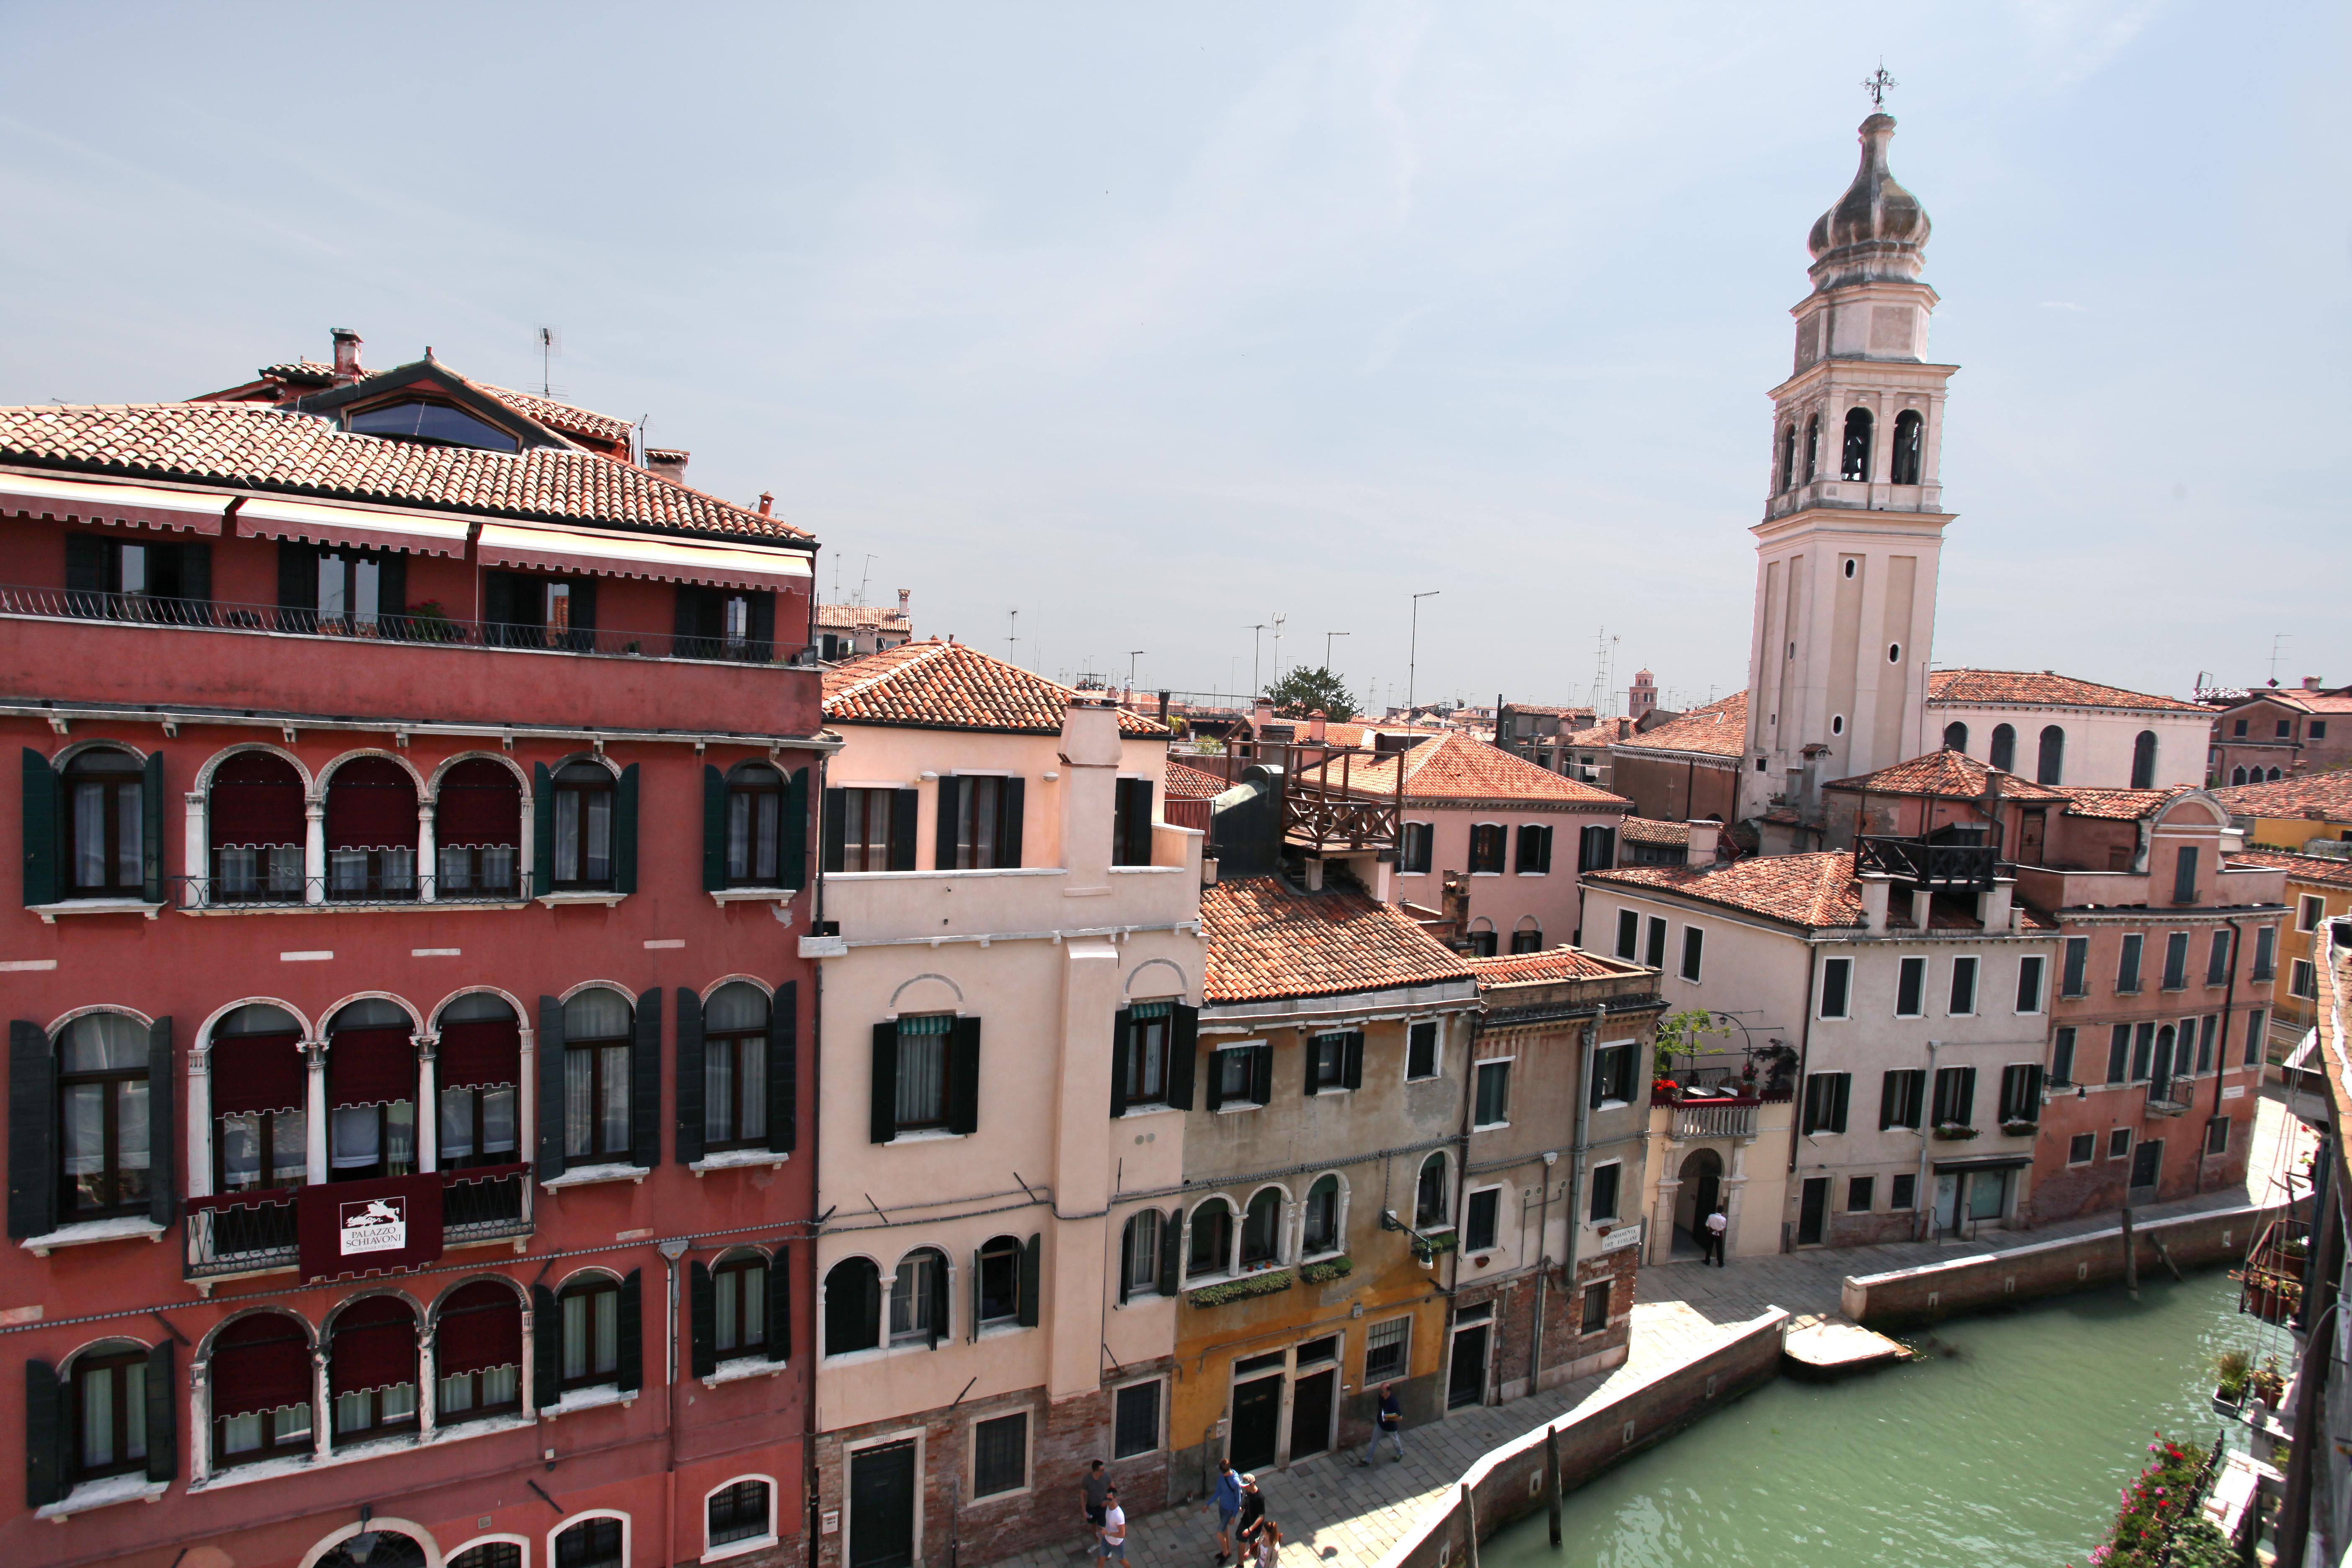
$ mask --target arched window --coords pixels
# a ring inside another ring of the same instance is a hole
[[[151,1037],[149,1027],[132,1017],[112,1013],[92,1013],[72,1019],[60,1032],[56,1044],[61,1166],[59,1219],[64,1223],[146,1213],[150,1206],[151,1157],[151,1112],[168,1114],[168,1101],[151,1107]]]
[[[2007,772],[2015,772],[2016,732],[2013,727],[2006,723],[1996,725],[1991,733],[1989,760],[1993,767]]]
[[[437,1165],[444,1170],[512,1163],[519,1162],[518,1098],[520,1080],[520,1020],[504,998],[489,993],[470,993],[452,1000],[439,1014]]]
[[[331,1330],[329,1373],[333,1423],[332,1440],[336,1447],[416,1428],[418,1344],[415,1312],[405,1300],[390,1295],[362,1298],[338,1311]]]
[[[287,1313],[263,1310],[237,1320],[224,1329],[214,1342],[207,1365],[215,1466],[223,1467],[312,1452],[313,1368],[309,1335],[301,1321]]]
[[[733,981],[712,993],[704,1010],[704,1149],[709,1152],[766,1146],[768,1138],[768,1058],[770,1000],[755,984]]]
[[[1794,423],[1782,425],[1778,448],[1779,456],[1775,487],[1776,492],[1786,492],[1795,483],[1795,447],[1796,431]]]
[[[2063,782],[2064,731],[2060,726],[2051,725],[2044,727],[2040,735],[2036,775],[2036,783],[2046,785],[2056,785]]]
[[[1148,1208],[1130,1215],[1122,1231],[1119,1300],[1123,1303],[1135,1295],[1161,1291],[1163,1284],[1172,1289],[1177,1263],[1174,1248],[1182,1230],[1179,1218]]]
[[[1244,1216],[1240,1261],[1243,1267],[1269,1266],[1279,1261],[1283,1193],[1279,1188],[1269,1186],[1259,1189],[1250,1199]]]
[[[1465,933],[1473,957],[1493,957],[1498,953],[1498,934],[1489,918],[1480,916],[1475,918],[1469,931]]]
[[[497,1280],[478,1280],[460,1287],[446,1299],[436,1316],[436,1423],[445,1425],[520,1410],[521,1303],[511,1286]]]
[[[1210,1199],[1193,1209],[1189,1225],[1189,1250],[1186,1267],[1187,1278],[1198,1278],[1225,1273],[1232,1268],[1233,1212],[1228,1203],[1222,1199]]]
[[[608,1273],[589,1269],[572,1277],[557,1295],[561,1341],[558,1366],[559,1392],[620,1382],[624,1283]]]
[[[306,820],[303,783],[292,764],[272,752],[247,750],[226,759],[214,773],[207,798],[212,871],[211,897],[215,901],[301,902],[304,895]]]
[[[625,1521],[616,1517],[600,1516],[581,1521],[564,1529],[554,1538],[555,1568],[625,1568]]]
[[[523,1568],[523,1547],[513,1541],[494,1542],[482,1542],[466,1549],[448,1559],[448,1568]]]
[[[1307,1257],[1339,1250],[1342,1245],[1339,1226],[1339,1180],[1336,1174],[1327,1174],[1318,1179],[1310,1187],[1306,1199],[1302,1235],[1302,1254]]]
[[[415,859],[418,827],[417,797],[413,779],[399,764],[382,757],[358,757],[337,766],[328,784],[325,817],[329,897],[337,900],[411,900],[415,894]]]
[[[518,892],[521,790],[515,774],[495,760],[477,757],[457,762],[442,776],[436,794],[436,900],[512,899]]]
[[[880,1290],[878,1268],[871,1259],[860,1257],[845,1259],[828,1271],[824,1284],[825,1354],[839,1355],[874,1349],[879,1344]]]
[[[1532,915],[1521,917],[1511,937],[1510,952],[1514,953],[1530,953],[1543,951],[1543,938],[1541,929]]]
[[[711,1342],[712,1355],[719,1361],[763,1355],[766,1352],[771,1260],[755,1250],[744,1249],[728,1254],[709,1268]]]
[[[302,1028],[291,1014],[268,1004],[251,1004],[235,1009],[215,1026],[208,1059],[214,1142],[215,1191],[223,1194],[303,1184],[307,1179],[307,1068],[300,1047]]]
[[[2247,782],[2247,770],[2242,764],[2232,768],[2231,783],[2234,785],[2242,784]]]
[[[134,1341],[103,1341],[77,1352],[61,1379],[66,1398],[67,1474],[76,1483],[143,1470],[149,1455],[149,1377],[169,1378],[169,1352],[160,1357]],[[171,1433],[157,1433],[168,1445]]]
[[[2266,771],[2265,782],[2277,782],[2281,777],[2281,770],[2273,765]]]
[[[1026,1255],[1023,1244],[1013,1236],[993,1237],[980,1248],[977,1258],[977,1286],[976,1314],[981,1324],[1035,1322],[1034,1304],[1024,1301],[1024,1289],[1034,1289],[1035,1281],[1024,1282],[1024,1261]]]
[[[1905,410],[1895,417],[1891,479],[1895,485],[1916,485],[1920,483],[1924,437],[1924,417],[1917,410]]]
[[[1966,752],[1969,741],[1969,730],[1966,723],[1955,721],[1946,726],[1943,734],[1943,743],[1946,748],[1956,752]]]
[[[2137,789],[2153,788],[2157,754],[2157,737],[2154,731],[2143,730],[2135,738],[2130,787]]]
[[[915,1249],[901,1258],[894,1272],[890,1301],[890,1340],[893,1344],[923,1342],[935,1348],[947,1332],[950,1306],[948,1265],[944,1255],[931,1247]]]
[[[783,780],[776,769],[761,762],[738,764],[727,777],[726,824],[726,879],[728,886],[774,887],[782,885],[782,824],[784,795]]]
[[[328,1026],[327,1090],[330,1110],[329,1145],[330,1180],[354,1180],[408,1175],[415,1172],[415,1100],[418,1079],[412,1020],[400,1005],[380,997],[356,1001],[339,1010]]]
[[[553,888],[558,890],[605,890],[614,885],[614,778],[607,769],[593,761],[581,760],[563,764],[552,776],[551,850],[551,864]]]
[[[565,1156],[567,1160],[617,1161],[628,1158],[632,1150],[631,1047],[635,1018],[633,1005],[624,994],[601,985],[577,993],[563,1005]]]
[[[1867,482],[1869,479],[1873,425],[1872,416],[1866,409],[1856,407],[1850,410],[1844,421],[1840,472],[1842,479],[1857,482]]]
[[[1420,1168],[1416,1186],[1415,1226],[1421,1229],[1450,1224],[1450,1205],[1448,1201],[1448,1172],[1444,1153],[1431,1153]]]
[[[707,1544],[709,1549],[775,1534],[772,1508],[772,1489],[766,1480],[752,1479],[735,1481],[710,1493],[706,1504]]]
[[[1803,471],[1804,482],[1811,483],[1817,478],[1821,441],[1821,427],[1820,416],[1816,413],[1809,417],[1806,425]]]
[[[63,772],[66,890],[68,897],[141,897],[149,880],[148,861],[154,850],[148,831],[144,771],[139,759],[115,747],[91,747],[74,755]]]
[[[424,1568],[427,1561],[425,1546],[406,1532],[370,1527],[349,1535],[318,1558],[312,1568]]]

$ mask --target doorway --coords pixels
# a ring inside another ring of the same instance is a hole
[[[1276,1458],[1279,1418],[1284,1378],[1278,1371],[1272,1375],[1256,1377],[1234,1386],[1227,1458],[1235,1470],[1244,1472],[1273,1466]]]
[[[1458,1322],[1453,1336],[1447,1394],[1448,1410],[1484,1404],[1486,1390],[1487,1355],[1491,1327],[1491,1305],[1470,1310],[1480,1314],[1480,1321]]]
[[[851,1457],[849,1561],[852,1568],[908,1568],[911,1564],[916,1513],[916,1444],[910,1439],[854,1451]]]
[[[2019,840],[2015,859],[2020,865],[2040,866],[2043,841],[2046,813],[2040,811],[2021,813]]]
[[[1806,1178],[1802,1184],[1797,1245],[1819,1245],[1823,1241],[1831,1181],[1828,1177]]]
[[[1958,1204],[1959,1177],[1947,1173],[1936,1176],[1934,1212],[1934,1239],[1951,1235],[1957,1226],[1958,1212]]]
[[[1968,1215],[1975,1225],[1989,1220],[1997,1223],[2006,1215],[2012,1172],[2007,1169],[1973,1172],[1969,1180]]]
[[[422,1568],[427,1560],[424,1547],[413,1538],[402,1532],[388,1531],[363,1531],[348,1538],[320,1557],[316,1568]]]
[[[1678,1231],[1704,1248],[1702,1225],[1720,1199],[1723,1163],[1720,1155],[1712,1149],[1697,1149],[1685,1157],[1679,1168],[1675,1222]]]
[[[1312,1455],[1327,1451],[1330,1447],[1332,1418],[1336,1401],[1338,1373],[1336,1366],[1299,1375],[1293,1383],[1288,1459],[1294,1464]]]
[[[2164,1140],[2145,1140],[2137,1144],[2133,1153],[2127,1201],[2136,1204],[2153,1201],[2159,1183]]]

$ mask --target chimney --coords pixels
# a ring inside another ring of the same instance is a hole
[[[1691,868],[1710,868],[1716,864],[1721,824],[1711,820],[1692,820],[1687,823],[1688,835],[1685,865]]]
[[[2322,686],[2322,678],[2317,676],[2306,676],[2302,678],[2302,689],[2307,691],[2315,691],[2320,689]]]
[[[348,329],[331,329],[334,372],[339,382],[351,382],[360,379],[364,375],[360,360],[362,340],[359,334]]]
[[[898,607],[900,616],[907,616],[910,615],[909,606],[911,590],[902,589],[898,590]]]
[[[1121,757],[1116,709],[1076,697],[1066,705],[1058,750],[1066,776],[1060,789],[1062,862],[1068,874],[1072,892],[1108,889],[1114,826],[1117,770]]]
[[[1318,892],[1323,889],[1324,877],[1324,864],[1320,857],[1309,857],[1304,861],[1302,879],[1305,889],[1310,892]]]
[[[758,510],[760,515],[764,517],[772,515],[773,498],[772,493],[762,491],[758,499]]]
[[[1882,872],[1865,872],[1859,874],[1860,896],[1865,931],[1874,935],[1883,935],[1886,929],[1891,878]]]
[[[1168,724],[1172,691],[1162,689],[1158,694],[1157,721],[1164,726]]]
[[[1327,716],[1324,710],[1318,709],[1311,711],[1309,718],[1309,738],[1318,743],[1327,741]]]
[[[1444,919],[1452,927],[1454,935],[1457,940],[1467,937],[1470,919],[1470,898],[1466,879],[1462,873],[1449,870],[1444,873],[1441,906]]]
[[[1986,932],[2005,931],[2011,928],[2013,905],[2014,879],[1996,879],[1991,888],[1977,895],[1978,917],[1981,927]]]
[[[1261,696],[1255,700],[1252,715],[1254,727],[1263,725],[1270,721],[1274,715],[1274,708],[1269,699]]]
[[[677,483],[684,484],[690,453],[682,449],[647,447],[645,453],[646,467],[655,475]]]
[[[1924,934],[1929,928],[1931,917],[1933,895],[1927,889],[1917,889],[1911,895],[1911,921],[1916,931]]]

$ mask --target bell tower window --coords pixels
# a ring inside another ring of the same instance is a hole
[[[1842,451],[1841,478],[1847,481],[1868,482],[1870,476],[1870,460],[1873,427],[1872,416],[1866,409],[1856,407],[1850,410],[1845,419]]]
[[[1780,432],[1776,492],[1785,492],[1792,486],[1794,479],[1795,425],[1791,423],[1783,426]]]
[[[1920,483],[1925,417],[1917,411],[1906,409],[1898,415],[1895,425],[1891,479],[1895,485],[1916,485]]]
[[[1817,477],[1821,428],[1819,414],[1815,414],[1808,419],[1806,426],[1804,459],[1804,482],[1811,483]]]

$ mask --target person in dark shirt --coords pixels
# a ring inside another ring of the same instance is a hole
[[[1376,1455],[1377,1446],[1382,1436],[1387,1436],[1393,1446],[1396,1458],[1401,1463],[1405,1457],[1402,1436],[1402,1411],[1394,1383],[1382,1384],[1374,1428],[1358,1462],[1360,1466],[1370,1466]]]
[[[1255,1552],[1259,1530],[1265,1514],[1265,1503],[1254,1474],[1244,1474],[1242,1478],[1242,1500],[1235,1538],[1238,1554],[1245,1559]]]
[[[1101,1459],[1090,1461],[1089,1468],[1081,1480],[1082,1508],[1090,1525],[1099,1528],[1103,1524],[1107,1494],[1111,1485]]]

